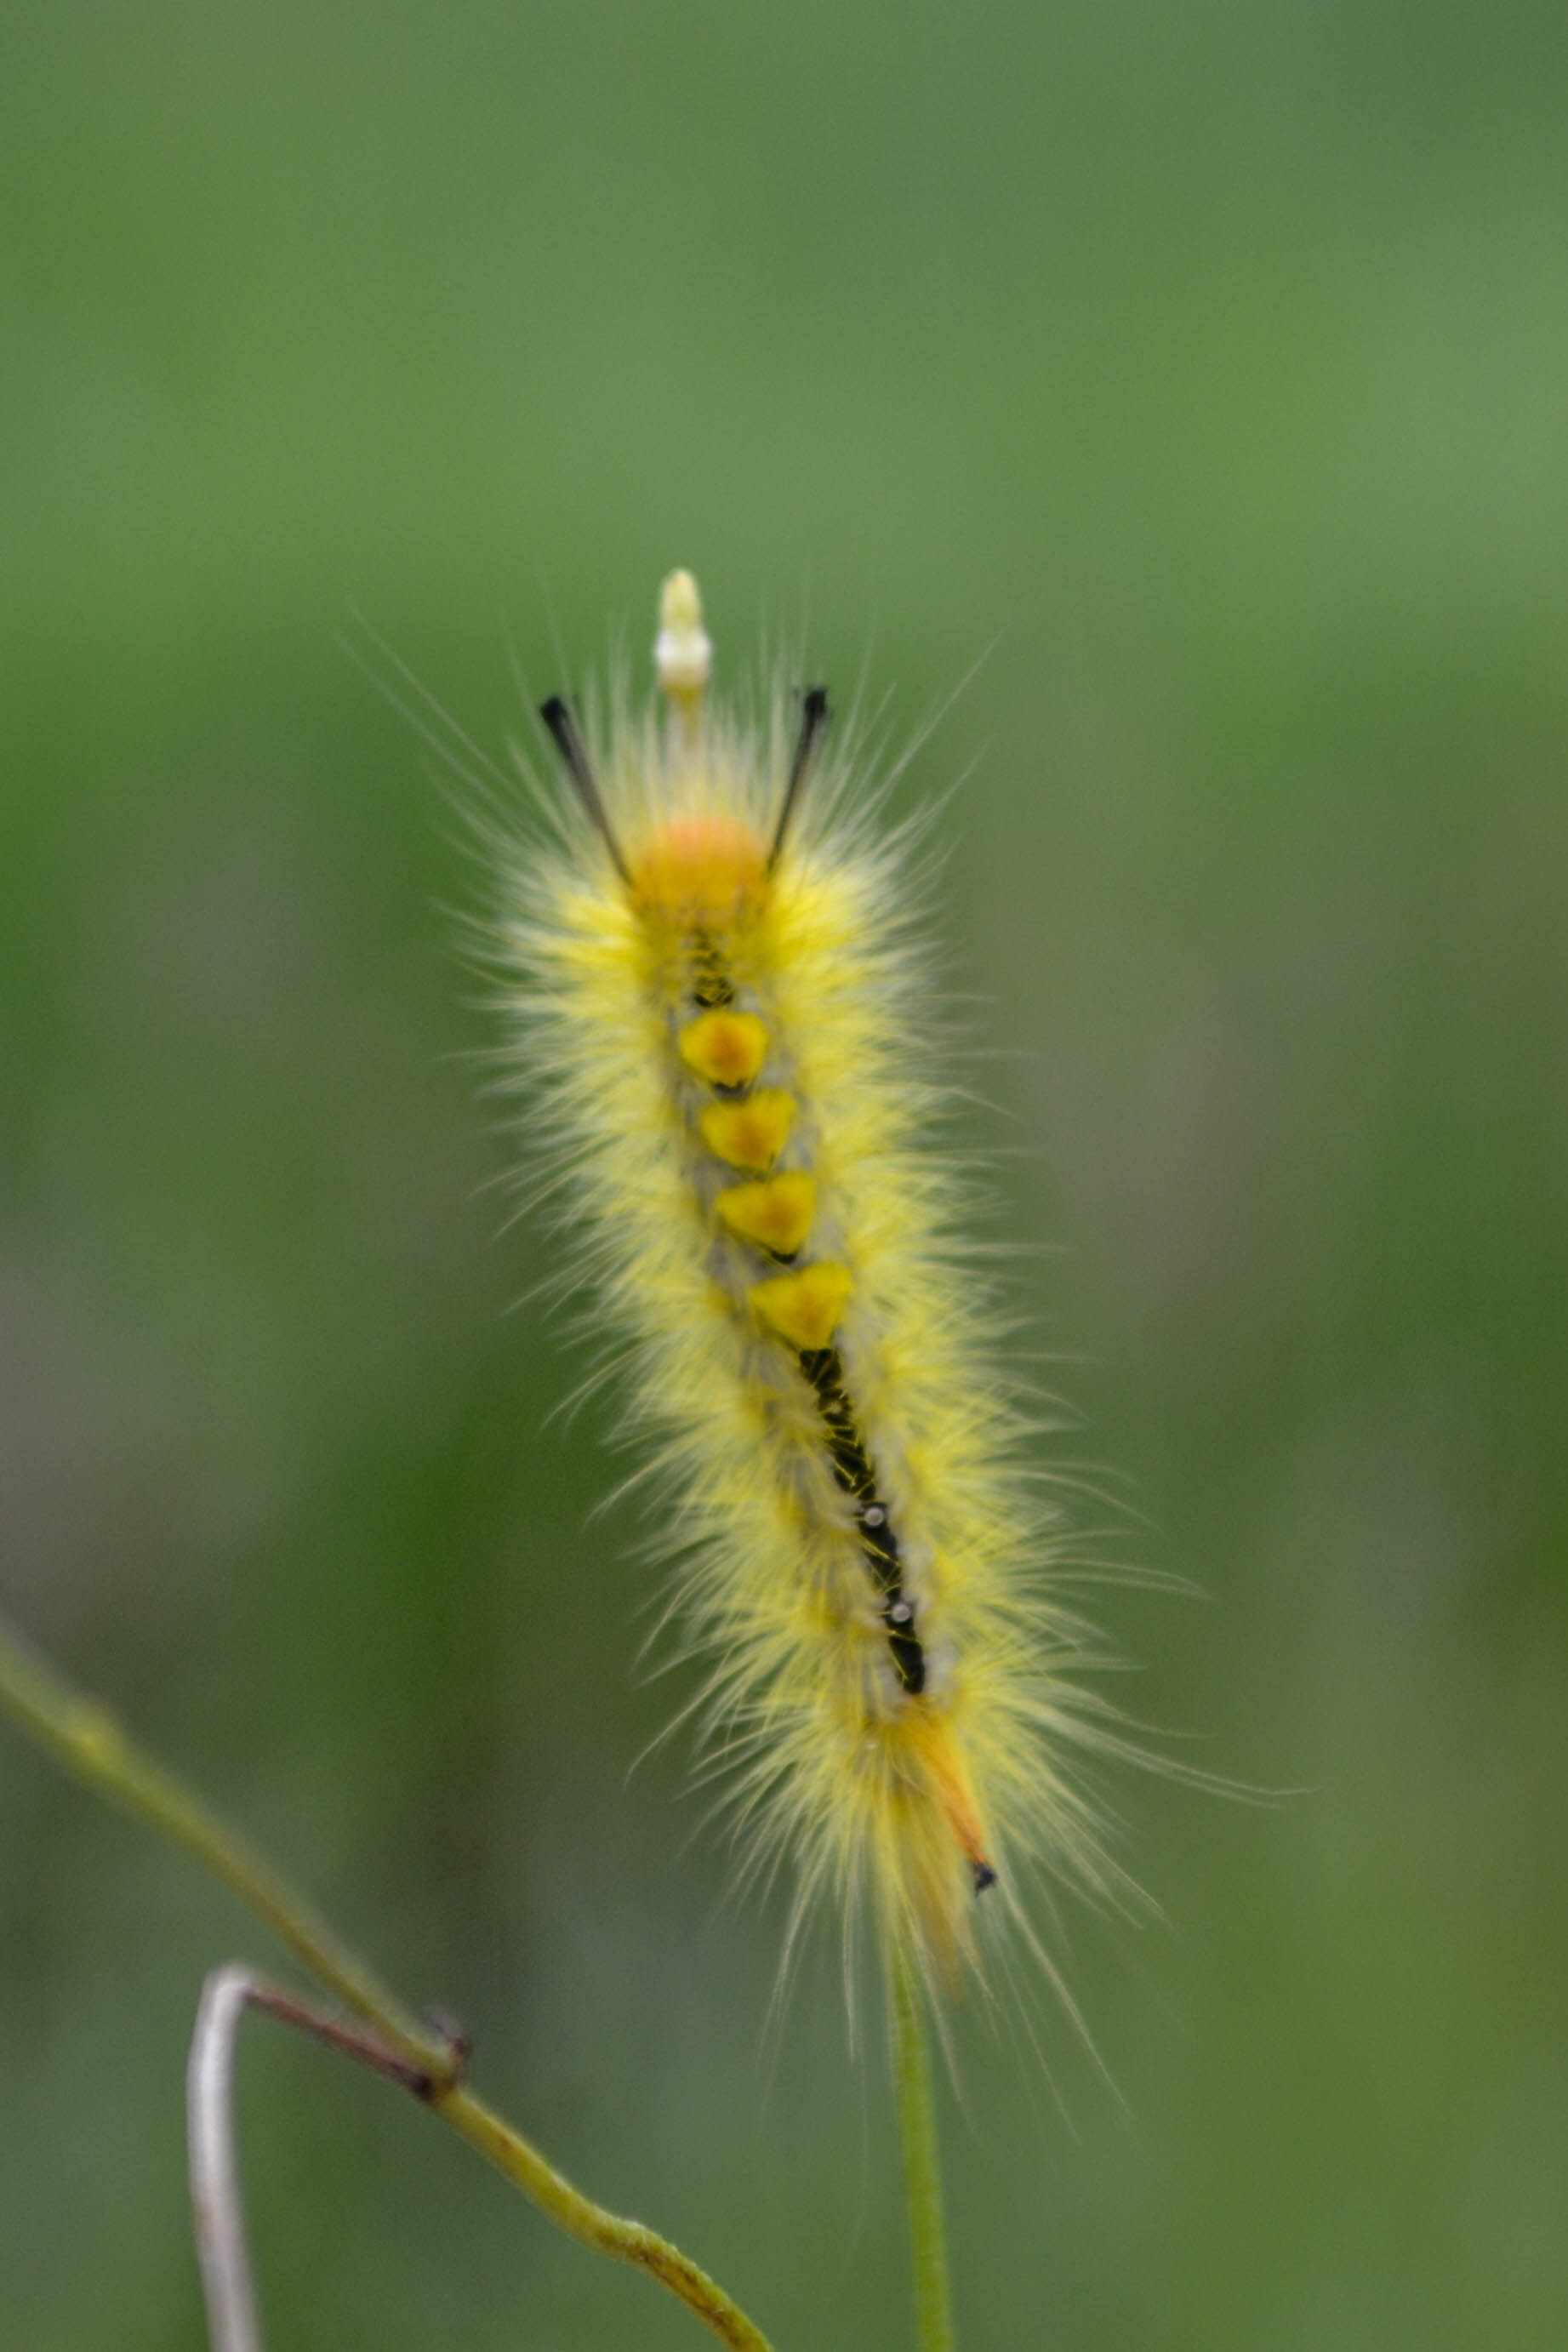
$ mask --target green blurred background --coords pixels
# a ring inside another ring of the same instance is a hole
[[[546,1253],[488,1185],[511,1165],[465,1058],[490,1037],[449,917],[480,892],[417,739],[343,650],[357,609],[492,751],[521,724],[513,659],[538,692],[583,677],[618,637],[643,677],[658,576],[692,563],[729,675],[769,629],[804,629],[812,673],[892,687],[897,736],[989,656],[915,765],[910,803],[974,770],[944,819],[943,930],[980,1012],[1009,1240],[1061,1244],[1019,1277],[1084,1423],[1058,1454],[1114,1467],[1119,1556],[1202,1586],[1199,1602],[1109,1593],[1103,1612],[1145,1667],[1134,1704],[1208,1769],[1296,1793],[1271,1812],[1124,1780],[1127,1854],[1171,1924],[1140,1932],[1070,1918],[1071,1974],[1116,2088],[1050,2020],[1046,2079],[967,2014],[946,2130],[956,2280],[967,2352],[1546,2348],[1568,2339],[1568,1783],[1563,1558],[1568,1507],[1568,48],[1558,5],[10,5],[0,24],[0,573],[6,774],[0,829],[0,1595],[6,1612],[253,1829],[403,1987],[472,2025],[481,2084],[594,2192],[670,2230],[791,2350],[907,2343],[894,2149],[877,2045],[850,2066],[831,1950],[814,1950],[776,2040],[766,2030],[781,1909],[737,1905],[677,1748],[628,1769],[689,1685],[638,1675],[646,1586],[604,1445],[607,1409],[550,1420],[582,1361],[525,1306]],[[78,1794],[0,1731],[0,2344],[41,2352],[203,2345],[183,2185],[182,2064],[202,1971],[266,1938],[189,1866]],[[245,2156],[270,2342],[324,2352],[695,2347],[696,2326],[653,2288],[561,2241],[406,2101],[259,2024],[241,2056]]]

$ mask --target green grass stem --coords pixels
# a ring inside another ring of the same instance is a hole
[[[902,2143],[918,2352],[954,2352],[954,2336],[938,2147],[923,1987],[907,1949],[899,1945],[893,1952],[889,1971],[894,2068]]]
[[[45,1662],[0,1625],[0,1709],[75,1779],[169,1838],[208,1868],[281,1940],[312,1978],[372,2029],[395,2065],[387,2067],[552,2221],[586,2246],[643,2269],[681,2300],[731,2352],[770,2352],[767,2339],[725,2292],[676,2247],[641,2223],[611,2214],[580,2193],[517,2131],[471,2091],[463,2078],[463,2054],[390,1993],[317,1912],[198,1796],[137,1747],[110,1711],[68,1685]]]

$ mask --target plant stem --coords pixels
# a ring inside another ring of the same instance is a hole
[[[922,1986],[907,1947],[900,1942],[892,1948],[889,1969],[894,2066],[902,2142],[918,2352],[954,2352],[954,2337],[936,2128]]]
[[[687,2305],[732,2352],[770,2352],[767,2339],[726,2293],[678,2249],[643,2225],[609,2213],[579,2192],[531,2144],[475,2095],[462,2080],[465,2052],[406,2009],[278,1874],[190,1790],[138,1748],[110,1711],[74,1689],[0,1624],[0,1712],[7,1715],[71,1775],[117,1806],[153,1827],[205,1865],[272,1929],[313,1977],[375,2031],[396,2065],[391,2072],[554,2221],[585,2245],[645,2270]]]
[[[360,2016],[372,2022],[400,2054],[437,2080],[456,2071],[452,2051],[380,1983],[323,1919],[245,1842],[185,1786],[134,1745],[110,1709],[70,1686],[0,1624],[0,1706],[70,1774],[113,1804],[149,1823],[200,1861],[280,1938],[310,1974]]]

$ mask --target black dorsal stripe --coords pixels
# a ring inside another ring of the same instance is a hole
[[[859,1545],[877,1594],[893,1665],[904,1692],[914,1696],[925,1689],[926,1656],[916,1629],[915,1605],[904,1591],[901,1550],[856,1422],[837,1348],[799,1351],[797,1360],[818,1404],[835,1483],[852,1503]],[[737,992],[719,945],[707,929],[696,925],[685,936],[693,1000],[706,1010],[735,1003]],[[806,751],[826,716],[824,698],[811,708]],[[714,1088],[715,1093],[745,1093],[747,1089]],[[779,1253],[768,1253],[785,1263]]]
[[[837,1348],[800,1351],[800,1367],[816,1399],[826,1436],[835,1482],[853,1505],[858,1540],[879,1598],[891,1655],[902,1687],[912,1696],[923,1691],[925,1681],[925,1653],[915,1629],[915,1608],[904,1591],[901,1550],[854,1417]]]

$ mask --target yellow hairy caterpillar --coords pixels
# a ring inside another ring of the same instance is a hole
[[[941,1988],[977,1958],[986,1918],[1009,1914],[1039,1950],[1020,1894],[1040,1866],[1104,1895],[1124,1884],[1063,1760],[1067,1750],[1121,1744],[1069,1672],[1087,1638],[1052,1585],[1052,1521],[1029,1471],[1031,1407],[1000,1361],[1000,1324],[966,1230],[965,1177],[939,1144],[945,1091],[932,1072],[929,966],[910,931],[906,841],[884,832],[850,751],[829,749],[825,692],[777,697],[761,727],[706,707],[712,656],[694,581],[679,571],[664,583],[655,664],[665,709],[586,730],[559,696],[540,710],[573,791],[544,794],[550,837],[511,847],[500,929],[511,1045],[551,1193],[576,1238],[570,1285],[591,1287],[629,1387],[629,1423],[664,1475],[676,1615],[708,1669],[698,1709],[751,1868],[794,1868],[791,1943],[811,1906],[830,1894]]]

